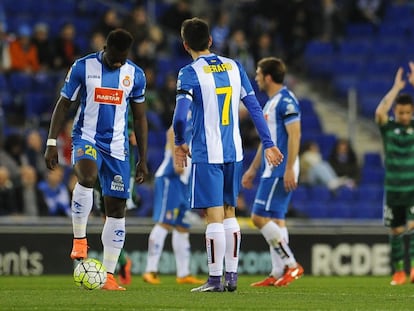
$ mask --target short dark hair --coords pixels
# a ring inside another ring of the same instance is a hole
[[[209,48],[209,44],[210,34],[209,26],[206,21],[196,17],[190,19],[186,19],[182,24],[181,30],[181,34],[182,38],[192,50],[197,51],[201,51],[205,50]]]
[[[406,93],[402,93],[398,95],[395,101],[396,104],[405,105],[412,105],[414,104],[413,99],[411,95]]]
[[[283,83],[286,72],[286,66],[284,62],[280,59],[275,57],[268,57],[261,59],[258,63],[258,67],[260,68],[263,75],[270,75],[273,81],[276,83],[282,84]]]
[[[119,51],[125,51],[131,48],[133,42],[133,38],[131,34],[127,31],[125,29],[117,28],[119,29],[112,30],[108,35],[106,39],[106,44],[108,48],[112,48]]]

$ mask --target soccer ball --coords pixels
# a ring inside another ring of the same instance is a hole
[[[90,290],[98,289],[102,288],[105,283],[107,278],[107,274],[106,269],[100,261],[92,258],[88,258],[79,262],[77,266],[75,267],[73,275],[75,284],[79,287]]]

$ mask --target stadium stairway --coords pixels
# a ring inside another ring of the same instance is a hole
[[[351,124],[348,121],[348,111],[344,104],[324,94],[319,87],[308,81],[302,76],[293,76],[289,78],[290,86],[298,98],[307,98],[314,102],[314,108],[320,119],[324,134],[325,133],[335,134],[337,137],[350,138],[354,134],[352,141],[354,149],[358,156],[361,164],[364,158],[364,154],[368,152],[375,152],[382,153],[382,143],[380,134],[374,122],[374,115],[370,121],[368,118],[357,116],[355,123]]]

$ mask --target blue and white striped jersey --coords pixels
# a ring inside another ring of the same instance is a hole
[[[201,56],[191,63],[180,70],[177,83],[177,102],[182,96],[192,101],[191,109],[193,124],[191,153],[193,163],[214,163],[218,164],[244,160],[239,125],[239,105],[241,100],[248,95],[255,95],[246,73],[239,63],[231,59],[213,54]]]
[[[80,104],[75,117],[72,135],[73,140],[83,139],[94,143],[98,149],[120,160],[125,160],[129,150],[128,125],[128,102],[143,103],[146,84],[144,71],[129,60],[120,68],[113,70],[104,65],[102,61],[103,51],[85,56],[77,60],[72,66],[68,73],[60,95],[74,102],[79,95]]]
[[[267,101],[263,109],[264,116],[270,131],[271,136],[274,143],[285,156],[288,154],[288,136],[285,125],[294,122],[300,122],[301,114],[299,104],[294,94],[284,86],[281,90]],[[262,157],[262,163],[265,163],[264,171],[262,177],[283,177],[286,166],[286,159],[278,166],[275,167],[271,166]],[[296,173],[299,174],[299,160],[297,157],[295,164]]]

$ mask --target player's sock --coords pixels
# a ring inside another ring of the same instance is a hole
[[[147,263],[145,271],[148,272],[158,272],[158,265],[163,249],[165,240],[168,233],[168,230],[164,228],[160,225],[156,224],[151,231],[148,242],[148,248]]]
[[[89,215],[91,211],[93,203],[93,188],[88,188],[76,183],[73,192],[71,205],[72,213],[72,223],[74,238],[82,238],[86,237],[86,229]]]
[[[274,249],[279,255],[282,259],[285,265],[292,267],[296,267],[296,261],[290,248],[287,244],[282,237],[282,232],[281,234],[280,228],[275,222],[270,221],[265,225],[260,230],[262,234],[270,246],[274,248]]]
[[[271,275],[277,278],[283,275],[285,268],[285,264],[281,257],[279,255],[274,249],[274,248],[270,246],[270,252],[272,263],[272,271],[270,275]],[[288,243],[289,243],[289,239],[287,227],[280,227],[281,235],[282,233],[282,238]]]
[[[120,218],[106,217],[106,218],[102,233],[101,238],[103,246],[103,263],[106,268],[107,272],[114,273],[118,260],[121,251],[124,245],[125,237],[125,218]]]
[[[399,271],[404,270],[404,247],[403,234],[398,234],[400,235],[390,235],[389,239],[391,250],[391,263],[395,270],[395,271]]]
[[[174,229],[172,232],[172,246],[175,256],[177,273],[177,277],[181,278],[190,275],[190,249],[189,232],[180,232]]]
[[[221,277],[223,273],[223,264],[226,246],[224,227],[222,223],[211,223],[207,225],[206,232],[206,247],[208,259],[209,277]]]
[[[414,230],[409,230],[407,233],[409,240],[409,250],[408,250],[410,261],[410,267],[413,268],[414,268]],[[414,270],[413,271],[414,273]],[[414,275],[413,276],[414,278]]]
[[[241,239],[241,235],[239,223],[235,217],[224,219],[223,223],[225,234],[226,241],[225,262],[225,272],[237,272],[239,259],[239,254]]]

